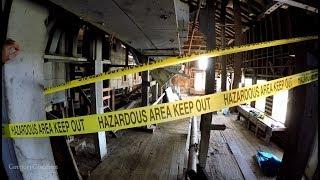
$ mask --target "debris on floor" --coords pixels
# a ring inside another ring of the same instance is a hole
[[[271,177],[276,176],[279,168],[281,164],[281,160],[277,157],[271,153],[260,151],[258,151],[256,155],[256,158],[259,165],[261,169],[264,174]]]
[[[225,108],[221,111],[224,113],[222,114],[226,116],[230,115],[230,113],[229,108]]]

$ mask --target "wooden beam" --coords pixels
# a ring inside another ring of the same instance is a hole
[[[142,74],[142,78],[141,95],[141,106],[148,106],[150,102],[150,84],[149,79],[150,75],[150,71],[143,71]],[[155,128],[152,128],[152,126],[145,126],[145,128],[143,128],[149,132],[154,132]],[[141,56],[142,63],[146,63],[150,61],[149,60],[148,57],[144,56]]]
[[[205,169],[206,165],[207,155],[209,146],[210,134],[210,130],[212,119],[212,113],[209,113],[201,115],[201,120],[200,125],[201,137],[199,153],[199,166],[204,169]],[[210,58],[208,61],[208,66],[206,70],[205,89],[205,94],[211,94],[215,92],[215,67],[214,58]],[[206,34],[207,38],[207,50],[211,50],[215,48],[216,44],[215,29],[215,22],[214,18],[205,18],[207,19],[203,22],[207,23],[205,25],[207,30]],[[207,4],[205,9],[206,15],[206,17],[214,17],[215,11],[214,1],[212,0],[207,0]]]
[[[162,93],[160,97],[151,105],[154,105],[159,104],[159,103],[163,98],[165,95],[165,93]]]
[[[281,3],[284,3],[291,6],[303,9],[309,11],[313,12],[314,13],[318,13],[318,8],[310,6],[306,4],[291,0],[274,0]]]
[[[241,11],[240,4],[239,0],[233,0],[233,7],[235,16],[235,28],[234,26],[235,32],[235,41],[234,41],[236,46],[242,44],[242,32],[241,15]],[[239,84],[241,81],[241,71],[242,57],[242,53],[236,53],[234,57],[234,72],[233,89],[238,88]]]
[[[225,137],[225,140],[233,155],[234,156],[237,163],[245,180],[255,180],[257,179],[253,172],[252,171],[249,164],[248,163],[244,158],[239,148],[235,143],[233,140],[227,140]]]
[[[261,14],[257,16],[256,20],[259,20],[265,17],[265,15],[269,15],[270,14],[282,6],[284,3],[278,2],[273,2],[267,6],[261,13]]]
[[[277,179],[302,179],[311,153],[312,147],[315,137],[316,129],[318,126],[318,99],[314,97],[318,97],[318,81],[315,82],[294,88],[289,90],[288,107],[285,125],[287,126],[288,134],[287,144],[285,145],[281,168]],[[295,45],[296,60],[295,73],[303,72],[309,69],[314,69],[318,67],[318,59],[310,54],[310,56],[306,53],[310,49],[314,48],[305,43]]]
[[[257,76],[255,72],[254,73],[252,79],[252,85],[258,84],[257,83]],[[256,101],[252,101],[250,105],[252,106],[250,107],[255,107]]]
[[[57,62],[74,63],[89,63],[86,58],[78,57],[65,56],[57,55],[49,55],[47,54],[43,56],[44,59],[51,62]]]
[[[225,24],[226,6],[228,1],[226,0],[222,0],[221,9],[221,43],[221,47],[223,50],[226,46],[226,35],[225,28],[226,30]],[[227,76],[226,61],[226,56],[222,56],[221,59],[221,91],[226,91]]]
[[[210,129],[213,130],[225,130],[226,129],[226,125],[224,124],[211,124]]]
[[[103,99],[104,100],[105,100],[103,96],[103,82],[101,81],[95,83],[95,110],[96,114],[100,114],[104,113]],[[95,47],[94,51],[96,59],[95,62],[95,74],[98,74],[103,72],[102,58],[102,37],[98,36],[95,41],[95,43],[94,47]],[[107,154],[106,136],[104,131],[96,133],[95,132],[96,147],[99,154],[100,160],[103,160]]]
[[[110,67],[131,67],[135,65],[124,65],[110,64],[104,64]]]

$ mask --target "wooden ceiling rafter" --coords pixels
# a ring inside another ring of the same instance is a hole
[[[272,2],[272,0],[246,0],[244,4],[243,1],[240,6],[241,10],[241,19],[243,26],[251,26],[253,21],[256,21],[256,17],[263,11],[263,7]],[[195,25],[192,45],[190,49],[190,53],[198,52],[199,51],[204,52],[206,45],[206,39],[203,34],[199,30],[199,24]],[[230,7],[226,7],[226,18],[225,35],[226,43],[233,39],[235,35],[234,26],[234,14],[232,6]],[[216,3],[217,9],[216,7],[216,12],[214,16],[216,23],[215,27],[216,35],[216,45],[218,48],[221,47],[221,26],[220,22],[221,10],[221,6],[222,0],[217,0]],[[190,39],[192,35],[190,33],[192,25],[193,27],[193,22],[190,22],[189,27],[189,32],[188,39],[183,46],[184,52],[189,52],[184,49],[188,47],[186,43],[189,43],[190,46]],[[192,13],[196,13],[196,11]]]

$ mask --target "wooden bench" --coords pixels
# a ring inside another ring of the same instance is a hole
[[[280,122],[267,115],[263,112],[259,110],[248,105],[240,105],[236,107],[239,113],[238,116],[238,120],[240,120],[240,116],[244,118],[246,122],[246,126],[249,130],[253,126],[255,131],[255,136],[259,137],[258,136],[259,134],[259,130],[265,134],[264,138],[263,138],[266,143],[269,143],[273,132],[278,131],[284,131],[286,128],[283,123]],[[253,115],[253,114],[249,112],[252,111],[258,112],[263,115],[263,118],[257,117]]]

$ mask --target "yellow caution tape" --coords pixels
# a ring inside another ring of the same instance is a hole
[[[3,132],[3,136],[13,138],[61,136],[91,133],[103,131],[112,131],[167,122],[207,113],[220,110],[227,107],[231,107],[256,100],[263,97],[267,97],[275,94],[281,91],[289,89],[318,80],[318,70],[311,70],[305,72],[269,81],[265,83],[250,86],[223,92],[202,96],[194,97],[170,103],[166,103],[157,105],[124,110],[92,115],[53,120],[35,121],[24,123],[18,123],[2,125]]]
[[[302,37],[286,39],[270,41],[267,42],[257,43],[246,45],[231,47],[221,50],[222,49],[216,49],[207,53],[196,55],[196,54],[189,56],[173,57],[161,60],[154,61],[131,67],[128,67],[107,72],[78,79],[67,82],[56,86],[45,88],[45,95],[53,93],[67,89],[100,81],[114,78],[129,74],[131,74],[148,70],[151,70],[179,64],[194,61],[203,58],[216,57],[236,53],[257,49],[275,46],[293,43],[305,41],[318,39],[318,36],[305,36],[307,37]]]

